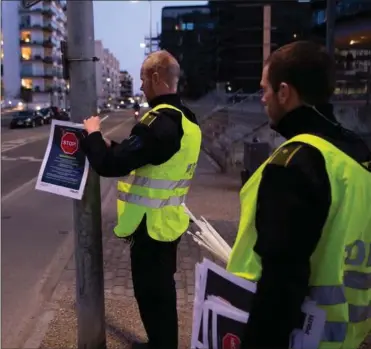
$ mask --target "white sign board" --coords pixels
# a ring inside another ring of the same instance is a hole
[[[37,180],[35,189],[79,200],[81,200],[83,195],[88,173],[89,165],[87,158],[81,148],[80,143],[84,136],[83,131],[83,125],[65,121],[53,120],[52,123],[47,147]]]

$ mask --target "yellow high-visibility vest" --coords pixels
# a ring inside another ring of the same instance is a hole
[[[145,215],[148,233],[153,239],[160,241],[173,241],[180,237],[186,230],[189,224],[189,218],[182,205],[185,200],[198,161],[201,144],[201,131],[199,126],[189,121],[182,111],[170,105],[162,104],[157,106],[143,116],[140,122],[151,123],[154,117],[152,113],[162,109],[174,109],[182,114],[182,126],[184,134],[181,141],[180,150],[165,163],[157,166],[147,165],[134,171],[127,177],[118,182],[118,194],[117,203],[118,223],[114,230],[115,234],[119,237],[127,237],[134,233]]]
[[[363,166],[328,142],[316,136],[304,134],[295,137],[284,143],[281,147],[293,142],[300,142],[308,144],[318,149],[324,157],[331,186],[331,204],[328,216],[319,242],[311,258],[310,291],[308,295],[317,305],[325,310],[327,316],[320,349],[357,349],[371,329],[371,173]],[[258,254],[253,249],[257,239],[257,233],[255,225],[256,205],[259,186],[265,166],[278,153],[280,147],[253,175],[240,192],[241,208],[241,216],[238,233],[227,268],[232,273],[253,281],[258,281],[261,276],[261,260]]]

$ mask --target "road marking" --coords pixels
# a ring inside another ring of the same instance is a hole
[[[14,196],[15,196],[24,190],[28,189],[30,187],[34,186],[36,182],[37,178],[37,176],[24,183],[20,186],[13,190],[7,194],[3,196],[2,195],[1,202],[2,204]]]
[[[128,119],[123,122],[104,133],[104,135],[109,135],[113,133],[117,130],[124,125],[125,125],[132,121],[131,119]]]
[[[37,180],[38,175],[30,180],[24,183],[7,194],[3,196],[2,195],[1,202],[2,204],[17,195],[21,192],[25,190],[28,190],[34,186]],[[114,132],[124,125],[129,123],[129,122],[133,120],[129,119],[128,119],[104,133],[104,135],[108,135]]]
[[[11,157],[5,156],[7,155],[2,155],[1,158],[2,161],[17,161],[22,160],[20,161],[37,162],[42,162],[42,159],[38,159],[34,157],[30,156]]]
[[[49,327],[50,321],[52,321],[55,315],[55,309],[53,305],[59,301],[65,294],[69,290],[63,282],[61,282],[61,277],[73,255],[74,251],[74,243],[75,235],[73,230],[71,230],[55,254],[51,262],[45,269],[40,283],[33,288],[34,296],[39,302],[33,302],[27,307],[26,314],[23,314],[23,323],[16,323],[10,336],[10,340],[6,343],[7,347],[20,348],[26,349],[31,348],[39,348]],[[115,181],[111,178],[106,190],[103,189],[105,186],[103,182],[102,187],[102,198],[101,211],[103,216],[108,207],[108,205],[114,196],[116,190],[115,185]]]
[[[48,138],[49,137],[49,133],[47,133],[47,134],[39,136],[35,136],[27,138],[13,140],[7,141],[2,142],[1,147],[1,153],[4,153],[25,145],[31,143],[44,139]],[[121,126],[132,120],[128,119],[124,123],[120,123],[116,129],[109,130],[108,133],[106,132],[107,135],[113,132]],[[103,121],[107,119],[110,115],[105,115],[102,120]]]
[[[44,139],[49,137],[49,132],[48,134],[39,136],[35,136],[27,138],[13,140],[7,141],[2,142],[1,147],[1,152],[2,154],[9,151],[25,145],[28,144]]]
[[[10,157],[5,156],[1,156],[1,160],[4,161],[16,161],[19,159]]]
[[[42,162],[42,159],[40,159],[30,156],[11,157],[10,157],[3,155],[2,157],[1,155],[1,160],[4,161],[17,161],[22,160],[20,161],[37,162]]]

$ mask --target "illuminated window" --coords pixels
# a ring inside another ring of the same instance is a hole
[[[21,40],[27,42],[31,42],[31,33],[26,31],[22,31],[21,34]]]
[[[181,30],[194,30],[194,23],[190,23],[192,22],[188,23],[181,23]]]
[[[21,82],[22,87],[29,89],[32,89],[32,79],[22,79]]]
[[[31,48],[27,47],[22,47],[21,50],[21,55],[24,60],[29,60],[31,59],[31,55],[32,53]]]

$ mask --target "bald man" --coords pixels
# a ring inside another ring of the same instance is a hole
[[[178,345],[178,324],[176,304],[176,290],[174,276],[176,271],[177,247],[181,237],[188,227],[189,219],[181,205],[184,201],[198,160],[201,143],[201,132],[194,114],[183,105],[177,93],[177,87],[180,74],[179,64],[173,56],[165,51],[159,51],[152,54],[144,61],[141,71],[142,89],[151,108],[133,128],[130,137],[119,143],[104,139],[100,131],[99,117],[91,117],[85,121],[85,128],[88,134],[82,145],[92,167],[102,177],[121,177],[130,176],[119,181],[117,197],[118,222],[114,231],[117,236],[131,240],[131,266],[134,291],[142,320],[148,336],[148,343],[133,343],[133,348],[168,349],[176,349]]]

